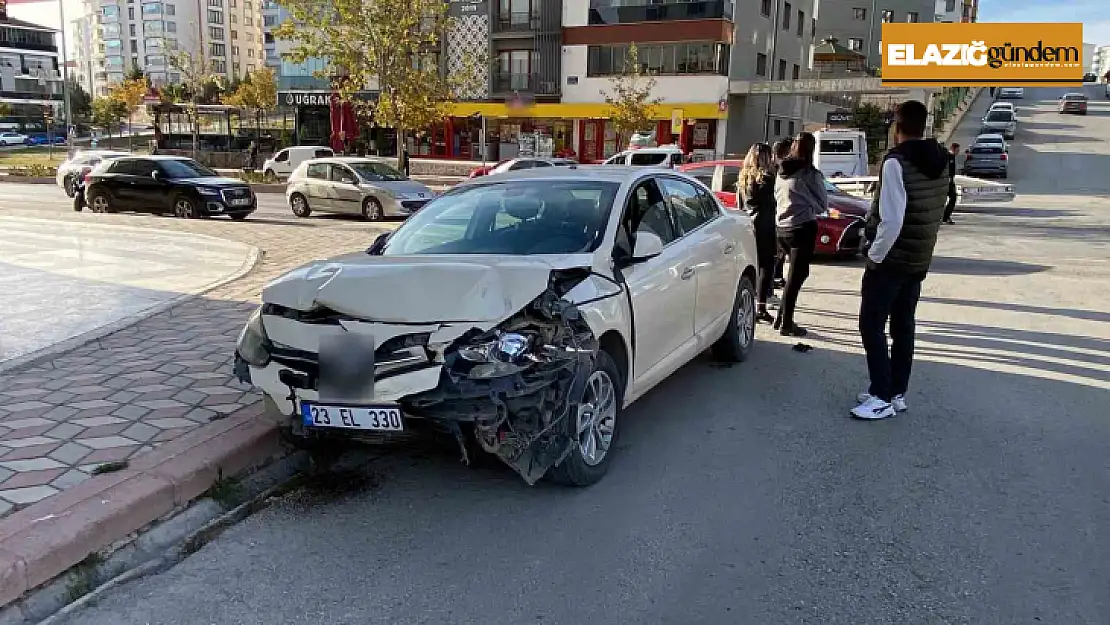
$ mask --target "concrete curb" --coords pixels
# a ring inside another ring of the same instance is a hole
[[[5,174],[0,176],[0,183],[11,183],[34,184],[56,184],[56,178],[21,176],[14,176]]]
[[[959,126],[967,112],[972,109],[983,91],[983,87],[976,87],[973,95],[967,100],[967,104],[957,111],[951,122],[945,126],[945,127],[937,137],[938,141],[943,144],[948,142],[952,135]]]
[[[32,352],[0,363],[0,374],[38,365],[94,341],[132,326],[146,319],[165,312],[215,289],[244,277],[259,263],[263,255],[262,250],[256,246],[248,246],[248,256],[235,272],[224,278],[211,283],[192,293],[185,293],[140,312],[79,335]],[[187,234],[174,231],[157,230],[171,234],[220,240],[216,237],[199,234]],[[121,230],[153,230],[149,229],[103,224],[97,226]],[[17,218],[26,221],[43,221],[48,224],[54,222],[41,220]]]
[[[284,453],[274,421],[265,416],[263,404],[259,402],[222,420],[204,425],[137,458],[130,467],[115,473],[96,476],[0,520],[0,608],[17,601],[27,593],[49,582],[98,551],[107,548],[188,504],[209,489],[217,480],[268,464]]]

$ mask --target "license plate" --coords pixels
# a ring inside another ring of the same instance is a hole
[[[241,198],[239,199],[233,199],[229,202],[231,206],[247,206],[251,203],[249,198]]]
[[[404,430],[403,419],[399,407],[390,405],[374,406],[346,406],[324,405],[306,402],[301,402],[301,413],[303,424],[312,427],[323,427],[344,429],[399,432]]]

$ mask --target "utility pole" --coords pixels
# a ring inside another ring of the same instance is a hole
[[[867,44],[868,45],[867,54],[867,62],[870,67],[874,67],[873,58],[873,53],[876,48],[874,39],[875,21],[876,14],[878,10],[877,5],[878,0],[872,0],[869,17],[869,28]]]
[[[775,5],[772,17],[772,28],[771,55],[768,66],[769,78],[775,81],[775,71],[777,64],[777,46],[781,27],[780,22],[780,8],[784,0],[775,0]],[[769,92],[766,97],[764,128],[764,141],[769,143],[770,121],[773,96]]]
[[[60,28],[60,48],[61,70],[63,85],[64,114],[66,122],[65,130],[66,134],[67,154],[72,155],[73,151],[73,134],[69,129],[75,126],[72,115],[67,62],[66,39],[66,24],[64,6],[64,0],[59,0],[59,15],[61,23]]]

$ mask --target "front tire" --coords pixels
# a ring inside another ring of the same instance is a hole
[[[290,207],[294,215],[301,218],[308,218],[312,212],[305,196],[299,193],[294,193],[290,198]]]
[[[727,329],[720,339],[712,347],[712,354],[719,361],[736,363],[745,361],[750,354],[754,344],[756,321],[756,295],[754,286],[749,276],[742,276],[738,286],[731,317]]]
[[[608,353],[600,350],[593,370],[588,378],[581,402],[576,406],[571,406],[571,413],[565,420],[566,431],[575,440],[574,447],[568,456],[558,465],[550,469],[549,476],[552,481],[566,486],[583,487],[597,483],[607,473],[615,449],[624,393],[624,376]]]
[[[370,221],[381,221],[385,213],[381,204],[376,198],[370,197],[363,201],[362,214],[364,219]]]
[[[196,219],[199,215],[194,200],[184,196],[180,196],[174,200],[174,216],[181,219]]]

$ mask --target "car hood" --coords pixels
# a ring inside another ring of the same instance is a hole
[[[411,324],[440,324],[461,322],[487,324],[500,322],[523,308],[547,289],[553,269],[588,266],[590,261],[576,256],[546,258],[466,255],[404,256],[374,256],[358,253],[304,265],[283,275],[264,288],[262,302],[302,311],[323,308],[371,322]]]
[[[835,209],[846,215],[863,218],[867,213],[870,207],[870,202],[865,199],[845,196],[833,195],[828,195],[828,204],[830,209]]]
[[[423,193],[425,198],[429,198],[433,196],[432,192],[428,187],[421,183],[410,180],[405,180],[401,181],[382,181],[369,183],[369,185],[375,187],[387,190],[397,195],[414,196]]]
[[[173,182],[199,186],[218,187],[237,187],[250,186],[242,180],[222,177],[199,177],[197,178],[176,178]]]

